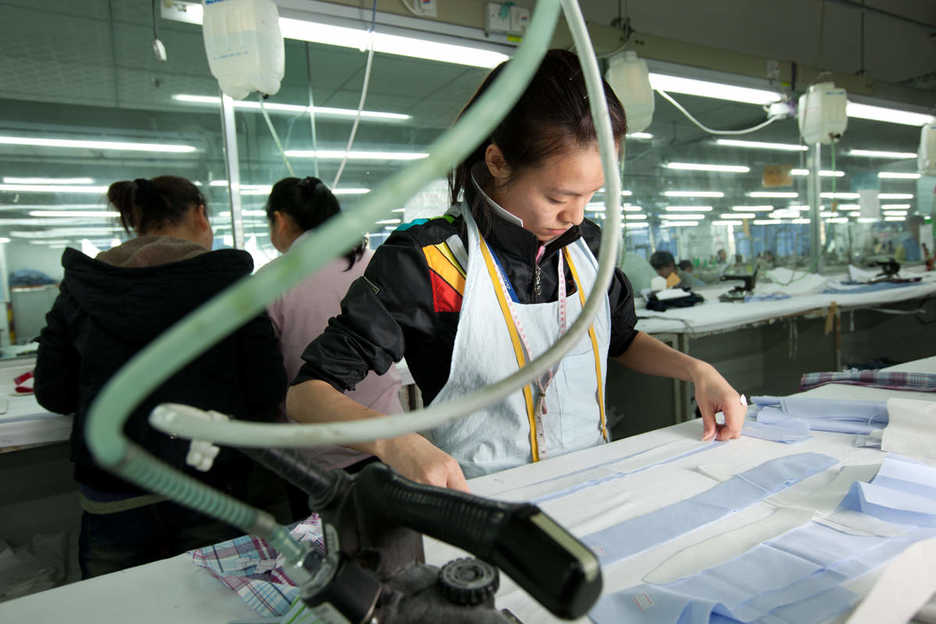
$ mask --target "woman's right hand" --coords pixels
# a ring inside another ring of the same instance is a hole
[[[404,477],[420,483],[469,492],[468,485],[459,465],[455,459],[438,448],[421,435],[412,433],[380,442],[377,455],[385,463]]]

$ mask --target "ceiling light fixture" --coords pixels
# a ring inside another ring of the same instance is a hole
[[[847,152],[848,156],[875,158],[906,159],[917,158],[917,152],[900,152],[876,150],[852,149]]]
[[[347,152],[347,159],[352,160],[389,161],[405,161],[422,159],[427,157],[429,153],[421,152],[401,152],[379,151],[358,151]],[[316,158],[324,160],[341,160],[345,158],[346,151],[340,150],[287,150],[285,154],[289,157],[300,158]]]
[[[49,184],[45,185],[33,184],[0,184],[0,191],[13,192],[48,193],[96,194],[102,194],[106,192],[108,187],[102,185],[98,186],[92,185],[67,185]]]
[[[668,212],[711,212],[713,208],[710,206],[706,206],[698,205],[700,206],[684,205],[669,205],[664,208]]]
[[[748,197],[757,198],[789,198],[793,199],[798,198],[798,192],[769,191],[754,191],[746,193]]]
[[[931,115],[913,112],[858,103],[849,101],[846,108],[847,117],[858,118],[919,127],[936,121],[936,117]]]
[[[843,177],[846,175],[844,171],[836,170],[820,170],[820,177],[837,177],[835,178]],[[793,176],[809,176],[809,170],[796,168],[791,170],[790,173]]]
[[[727,173],[746,173],[750,172],[750,167],[739,165],[725,165],[698,163],[668,162],[663,165],[667,169],[687,171],[697,171]]]
[[[11,177],[5,176],[2,180],[3,183],[10,184],[28,184],[51,185],[59,184],[66,185],[73,185],[94,184],[94,179],[87,177],[65,178],[26,177]]]
[[[720,198],[724,197],[724,192],[718,191],[699,191],[677,190],[670,190],[662,192],[664,196],[669,197],[696,198]]]
[[[913,173],[891,172],[879,172],[877,176],[881,179],[908,180],[916,180],[921,177],[921,173]]]
[[[650,86],[656,90],[670,92],[758,105],[765,105],[782,100],[782,95],[773,91],[737,86],[714,82],[655,73],[649,73]]]
[[[178,144],[145,143],[139,142],[90,140],[56,139],[34,137],[0,136],[0,144],[10,145],[63,148],[74,148],[100,150],[133,151],[171,153],[190,153],[198,150],[194,146]]]
[[[716,145],[728,147],[736,147],[754,149],[760,149],[786,151],[807,151],[809,147],[799,144],[753,141],[730,139],[716,139]]]
[[[173,94],[172,99],[179,102],[190,104],[220,106],[222,100],[217,96],[213,96],[186,94]],[[360,114],[362,120],[387,121],[403,121],[411,119],[411,115],[398,113],[362,110]],[[347,118],[355,118],[358,113],[357,109],[353,109],[313,106],[312,111],[317,116]],[[309,113],[310,107],[306,105],[300,105],[269,102],[264,102],[263,108],[269,112],[278,112],[294,114]],[[235,109],[257,112],[261,111],[260,103],[256,101],[236,101],[232,102]]]

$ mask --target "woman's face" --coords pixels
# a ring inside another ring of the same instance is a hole
[[[495,145],[489,145],[486,154],[486,162],[493,179],[492,198],[506,210],[523,221],[523,227],[534,234],[542,242],[548,242],[560,236],[569,228],[582,222],[586,205],[592,197],[604,184],[604,178],[601,160],[596,141],[584,147],[576,146],[570,147],[546,159],[537,166],[513,172],[504,160],[502,151]]]

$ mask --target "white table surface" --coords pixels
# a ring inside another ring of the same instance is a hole
[[[195,567],[187,555],[179,556],[0,604],[0,622],[58,623],[66,617],[70,622],[121,623],[191,622],[218,623],[257,618],[253,612],[235,595],[201,569]],[[804,452],[818,452],[831,455],[847,465],[879,464],[885,455],[879,450],[853,447],[851,435],[815,432],[812,439],[791,446],[747,437],[721,444],[681,460],[544,503],[542,507],[576,534],[594,531],[694,495],[713,486],[716,482],[695,470],[701,464],[720,465],[738,473],[775,457]],[[470,484],[474,493],[511,500],[523,497],[524,486],[663,444],[699,439],[702,423],[696,420],[635,436],[611,444],[472,480]],[[770,508],[761,503],[604,569],[605,591],[616,591],[639,583],[644,575],[679,550],[727,530],[754,522],[770,513]],[[503,574],[497,604],[510,609],[526,624],[556,621]],[[935,401],[936,394],[907,393],[843,385],[826,385],[805,394],[829,398],[882,399],[901,395]],[[427,561],[438,564],[460,554],[455,548],[427,539]],[[936,357],[897,366],[891,370],[936,372]],[[870,575],[849,583],[850,588],[861,593],[868,592],[874,577]]]
[[[13,379],[21,374],[33,370],[35,360],[16,360],[0,364],[0,403],[5,403],[6,411],[0,414],[0,449],[36,444],[58,442],[69,439],[73,417],[50,413],[39,405],[33,394],[15,394]]]
[[[918,284],[874,292],[851,294],[842,293],[797,295],[786,299],[745,303],[719,303],[717,296],[731,289],[732,283],[698,289],[698,293],[706,299],[704,303],[688,308],[671,309],[664,312],[657,312],[643,308],[637,310],[638,316],[651,316],[655,318],[638,320],[636,328],[647,333],[695,333],[724,330],[829,307],[834,301],[841,308],[856,308],[893,303],[936,295],[936,273],[924,273],[922,281]]]

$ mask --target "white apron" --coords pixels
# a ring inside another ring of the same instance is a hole
[[[562,359],[545,391],[545,409],[541,409],[541,384],[532,383],[498,403],[425,432],[427,438],[458,461],[467,479],[607,442],[604,412],[604,370],[610,339],[610,311],[607,294],[588,331]],[[431,404],[449,402],[508,376],[532,358],[540,355],[560,337],[559,302],[529,304],[509,303],[510,296],[501,280],[497,261],[480,234],[469,210],[462,210],[468,229],[466,280],[448,381]],[[597,261],[582,238],[561,250],[575,280],[576,292],[565,298],[567,322],[570,326],[578,316],[597,274]]]

